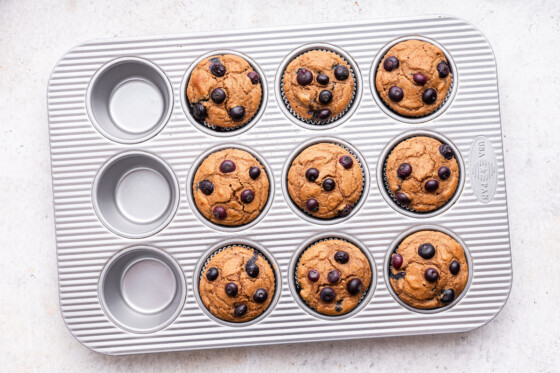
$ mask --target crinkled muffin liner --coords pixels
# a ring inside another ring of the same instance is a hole
[[[253,321],[259,318],[263,315],[273,306],[275,293],[277,292],[278,282],[274,269],[274,265],[269,260],[261,251],[254,247],[242,244],[232,244],[222,247],[214,252],[208,256],[201,268],[196,285],[200,294],[199,282],[203,277],[206,270],[207,266],[211,259],[221,252],[227,249],[234,247],[240,247],[248,250],[252,250],[258,254],[260,258],[267,262],[273,269],[274,281],[274,293],[269,295],[271,298],[271,302],[267,308],[263,310],[261,314],[252,319],[246,321],[240,322],[234,322],[227,320],[222,319],[217,316],[213,314],[215,318],[219,319],[226,323],[231,324],[235,324],[240,325],[248,323]],[[201,307],[205,307],[210,314],[211,312],[204,304],[200,299]]]
[[[286,96],[284,90],[284,81],[285,69],[282,75],[282,78],[280,82],[280,89],[282,100],[289,111],[294,117],[303,122],[307,124],[315,125],[319,126],[323,125],[327,125],[335,122],[341,118],[347,113],[354,103],[356,95],[357,87],[357,80],[351,63],[345,58],[336,52],[328,49],[317,48],[317,49],[308,50],[297,55],[290,61],[286,64],[286,68],[291,62],[300,56],[307,53],[314,51],[321,51],[333,53],[340,57],[346,62],[349,67],[349,71],[354,82],[354,86],[351,100],[347,106],[342,112],[326,121],[320,121],[307,119],[303,118],[292,109]]]
[[[334,240],[340,240],[350,244],[359,248],[363,253],[363,249],[359,246],[348,240],[339,237],[333,236],[334,237],[320,239],[312,243],[305,249],[300,253],[295,266],[293,275],[294,277],[295,290],[299,298],[311,309],[315,312],[324,316],[334,318],[338,318],[342,316],[346,316],[350,313],[357,309],[364,300],[368,292],[372,286],[375,279],[374,272],[374,268],[373,263],[370,262],[368,257],[364,254],[369,263],[372,276],[370,280],[370,285],[365,289],[363,291],[359,301],[354,308],[343,314],[339,315],[331,315],[323,314],[318,311],[310,305],[307,302],[304,298],[300,296],[301,287],[298,281],[297,274],[299,265],[301,258],[306,251],[311,247],[317,244],[325,241]]]

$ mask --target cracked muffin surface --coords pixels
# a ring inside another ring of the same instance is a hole
[[[403,301],[413,307],[421,309],[430,309],[442,307],[450,303],[462,293],[468,280],[468,265],[463,248],[458,242],[448,235],[441,232],[428,230],[417,232],[405,238],[392,255],[390,266],[390,283],[397,296]]]
[[[444,205],[455,193],[459,179],[459,168],[452,149],[447,145],[434,138],[423,136],[417,136],[401,142],[391,152],[386,163],[385,174],[389,187],[394,196],[399,203],[420,212],[426,212],[434,210]]]
[[[275,292],[275,276],[271,265],[259,254],[251,248],[234,245],[226,248],[214,255],[209,261],[199,282],[199,291],[202,302],[213,315],[223,320],[234,322],[243,322],[251,320],[259,316],[269,307]]]
[[[378,67],[375,79],[375,83],[377,91],[385,103],[392,109],[402,115],[416,117],[427,115],[437,110],[444,100],[451,85],[452,74],[447,60],[443,52],[433,44],[419,40],[406,40],[395,45],[386,53]]]
[[[353,97],[355,82],[350,70],[350,65],[341,57],[337,54],[329,51],[313,50],[300,55],[290,62],[286,68],[283,77],[283,90],[292,110],[302,118],[309,120],[325,121],[336,117],[348,107]]]
[[[349,242],[339,239],[328,239],[315,243],[304,251],[299,260],[296,271],[297,281],[300,288],[299,294],[311,308],[322,314],[334,316],[346,314],[356,307],[365,291],[369,288],[372,280],[372,272],[369,261],[359,248]]]
[[[246,60],[236,55],[225,54],[208,57],[201,61],[193,70],[189,79],[186,92],[188,101],[191,106],[193,115],[197,120],[205,122],[210,125],[225,128],[233,128],[245,124],[253,118],[260,106],[262,95],[262,89],[260,77]]]
[[[319,143],[305,148],[293,161],[289,169],[287,183],[290,196],[296,205],[308,213],[319,218],[331,218],[348,215],[361,195],[363,187],[363,175],[360,165],[354,156],[341,146],[330,143]]]
[[[266,204],[269,196],[269,180],[265,169],[254,156],[244,150],[236,149],[225,149],[211,154],[201,163],[195,174],[192,187],[194,200],[199,211],[209,220],[220,225],[235,226],[246,224],[257,218]]]

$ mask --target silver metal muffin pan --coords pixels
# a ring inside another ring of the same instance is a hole
[[[89,348],[105,354],[121,354],[455,332],[471,330],[489,322],[504,306],[511,288],[512,274],[496,66],[490,44],[473,25],[451,16],[422,17],[333,24],[91,41],[71,49],[56,65],[48,83],[48,107],[60,301],[63,319],[76,339]],[[391,42],[402,37],[425,37],[443,46],[453,62],[455,95],[440,114],[421,123],[412,123],[387,114],[374,99],[371,76],[375,58]],[[406,308],[393,295],[386,280],[387,258],[404,232],[424,225],[450,232],[464,244],[470,259],[470,284],[455,304],[433,313]],[[379,181],[380,160],[397,138],[427,131],[450,140],[462,160],[462,185],[446,210],[426,215],[410,215],[394,205]],[[283,62],[293,51],[326,42],[344,52],[355,63],[362,96],[337,125],[323,127],[297,125],[278,95],[278,75]],[[349,316],[324,319],[302,307],[290,283],[290,267],[295,255],[310,239],[342,236],[361,245],[371,257],[374,276],[371,292]],[[323,138],[336,139],[352,148],[360,156],[367,186],[352,216],[324,225],[293,208],[283,186],[287,163],[301,144]],[[259,320],[232,326],[210,317],[195,292],[200,271],[209,254],[223,245],[236,243],[252,246],[267,254],[277,270],[277,298]],[[250,151],[265,165],[271,184],[269,202],[255,223],[235,229],[222,228],[207,221],[198,212],[190,194],[194,169],[208,152],[225,147],[240,147]],[[262,111],[249,124],[237,130],[218,132],[193,121],[184,105],[186,78],[200,57],[226,50],[248,56],[261,76],[263,87]]]

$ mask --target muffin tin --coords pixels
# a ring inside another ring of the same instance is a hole
[[[106,354],[122,354],[456,332],[471,330],[489,322],[504,306],[511,288],[512,274],[496,65],[492,49],[483,35],[471,24],[450,16],[423,17],[318,25],[92,41],[73,48],[56,65],[48,83],[48,106],[60,300],[63,318],[73,336],[88,348]],[[469,258],[469,286],[455,303],[436,312],[422,312],[402,305],[394,296],[386,279],[389,254],[405,232],[427,226],[450,233],[465,245]],[[391,114],[375,102],[372,75],[380,52],[395,40],[402,38],[427,38],[440,44],[449,55],[455,76],[452,94],[435,116],[412,122]],[[324,225],[294,210],[285,191],[283,178],[291,155],[305,142],[313,143],[322,138],[341,140],[360,155],[367,186],[353,215]],[[190,175],[206,151],[231,146],[249,149],[263,161],[271,180],[270,202],[254,224],[225,230],[208,222],[198,213],[190,195]],[[395,205],[385,189],[381,172],[382,160],[398,138],[428,132],[449,139],[462,159],[462,183],[452,201],[436,214],[413,214]],[[355,311],[344,317],[319,317],[305,308],[294,289],[293,268],[296,254],[316,238],[341,237],[361,244],[371,256],[374,276],[370,291]],[[340,121],[325,126],[296,124],[278,94],[282,63],[293,53],[300,53],[308,46],[326,43],[344,52],[356,65],[359,97]],[[228,49],[249,57],[262,73],[263,101],[258,116],[238,130],[217,132],[194,122],[184,108],[185,79],[200,57]],[[258,320],[231,326],[208,315],[194,290],[208,254],[233,243],[258,247],[275,267],[278,289],[270,308]]]

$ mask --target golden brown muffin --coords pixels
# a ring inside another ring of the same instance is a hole
[[[299,260],[297,267],[297,279],[300,290],[299,294],[307,304],[321,314],[330,315],[342,315],[348,313],[356,307],[365,291],[369,288],[372,278],[372,273],[369,261],[359,248],[348,242],[340,239],[328,239],[314,244],[304,251]]]
[[[209,57],[201,61],[193,70],[189,79],[186,93],[188,101],[191,106],[193,117],[210,125],[225,128],[233,128],[245,124],[252,119],[257,112],[261,103],[262,93],[260,78],[247,61],[239,56],[226,54]]]
[[[260,316],[269,306],[275,293],[275,275],[270,264],[254,250],[240,246],[231,246],[217,253],[208,263],[199,283],[199,291],[202,302],[213,315],[223,320],[233,322],[245,322]]]
[[[376,76],[375,81],[377,91],[385,103],[393,110],[402,115],[416,117],[427,115],[435,111],[443,102],[450,88],[452,76],[446,57],[439,48],[427,42],[418,40],[407,40],[397,44],[389,50],[379,65]]]
[[[352,100],[355,84],[354,79],[350,71],[350,65],[341,57],[335,53],[327,51],[313,50],[297,57],[288,64],[283,76],[283,89],[291,110],[304,119],[322,122],[335,118],[347,109]]]
[[[198,209],[206,218],[215,223],[228,226],[239,226],[253,221],[260,213],[266,204],[269,192],[269,181],[264,167],[248,152],[238,149],[226,149],[210,154],[202,163],[196,171],[193,182],[193,196]]]
[[[431,309],[445,306],[450,303],[460,295],[464,289],[468,280],[468,266],[462,246],[455,240],[446,234],[435,231],[419,231],[409,236],[402,241],[391,258],[390,281],[392,288],[401,300],[413,307],[421,309]]]
[[[363,187],[363,175],[358,161],[346,150],[340,146],[330,143],[319,143],[306,148],[294,159],[288,172],[288,190],[291,198],[300,208],[316,217],[325,219],[340,216],[347,216],[361,195]]]
[[[390,189],[396,199],[400,204],[405,205],[416,211],[425,212],[434,210],[444,205],[455,193],[459,178],[459,168],[453,152],[450,146],[430,137],[420,136],[407,139],[396,146],[388,157],[385,172],[386,178]]]

